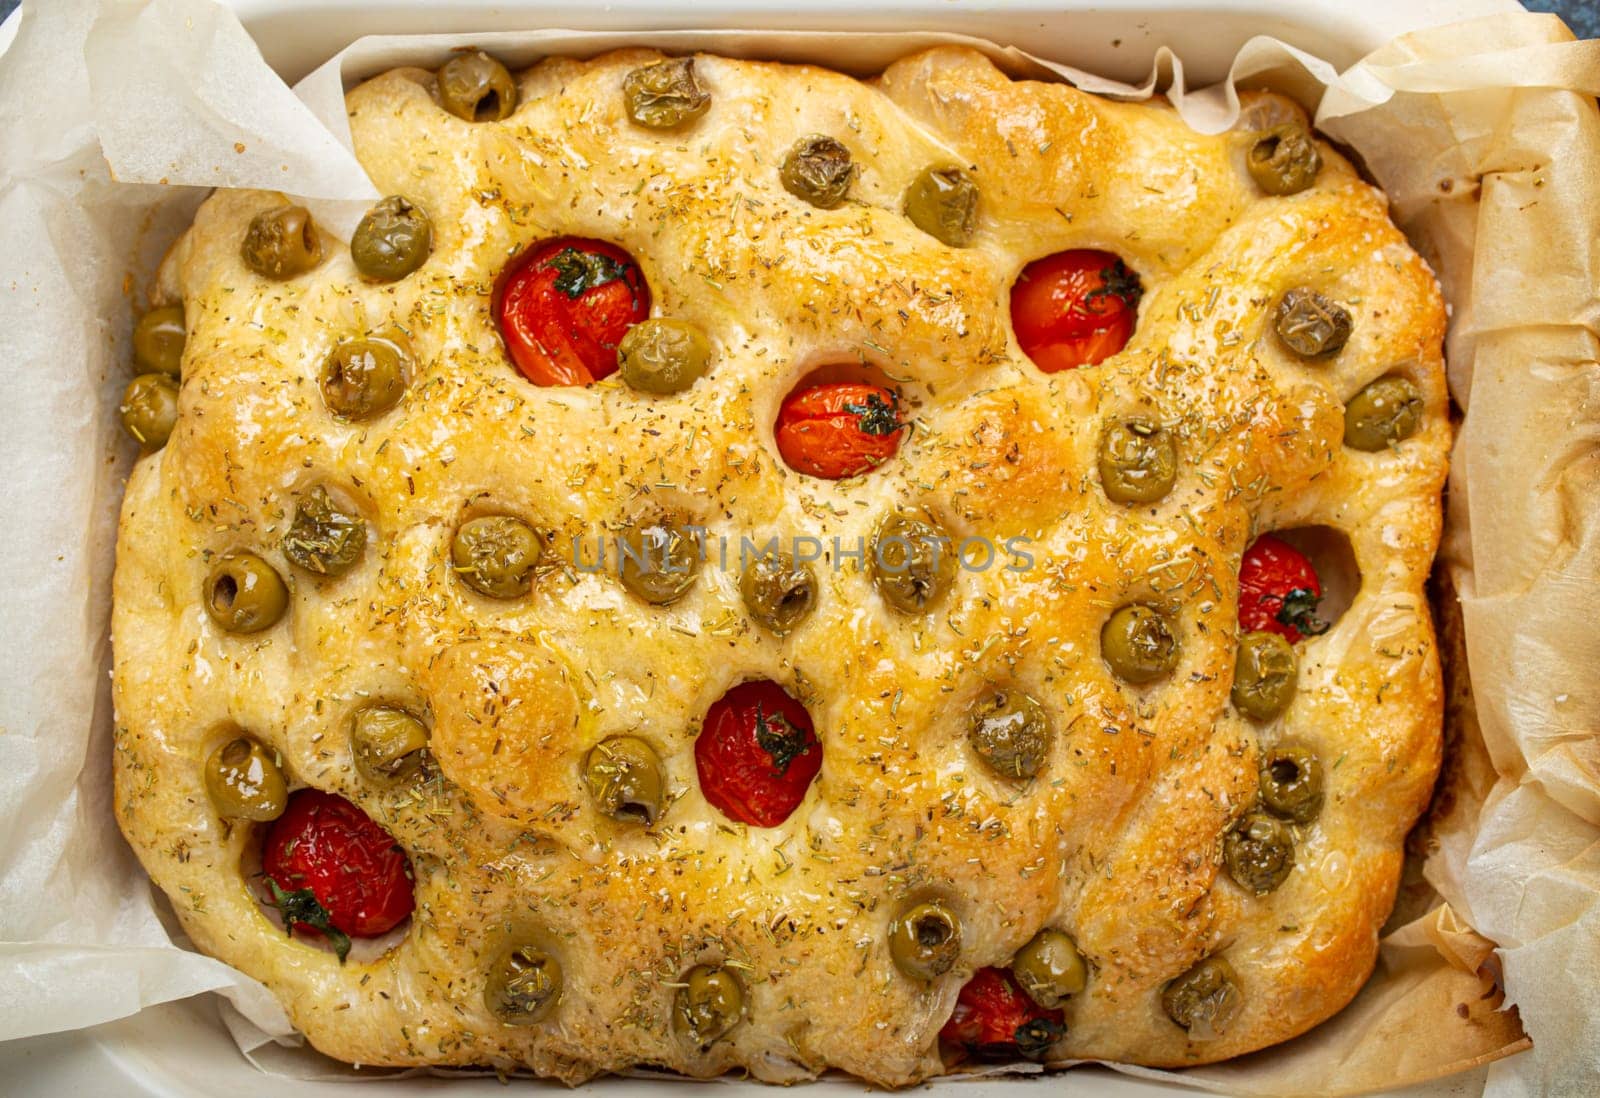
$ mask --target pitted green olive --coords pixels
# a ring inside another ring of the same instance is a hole
[[[1047,1009],[1058,1009],[1067,999],[1083,990],[1087,983],[1088,971],[1082,956],[1069,936],[1059,930],[1046,927],[1017,952],[1012,962],[1011,971],[1018,984],[1038,1005]]]
[[[119,411],[124,429],[149,452],[164,447],[176,425],[179,407],[179,386],[172,377],[164,373],[148,373],[134,378],[125,389]]]
[[[344,419],[363,420],[385,412],[397,403],[405,391],[409,353],[399,342],[386,338],[365,338],[343,341],[336,346],[324,366],[320,383],[325,404],[332,413]]]
[[[789,193],[821,209],[834,209],[844,201],[856,172],[849,150],[838,140],[826,135],[813,134],[799,140],[787,153],[780,168],[780,182]]]
[[[700,545],[686,524],[671,520],[658,520],[626,528],[618,537],[619,577],[624,587],[644,601],[656,605],[668,605],[684,596],[694,584],[701,566]]]
[[[1389,376],[1375,380],[1355,395],[1346,405],[1344,442],[1348,447],[1365,452],[1381,451],[1411,436],[1420,426],[1423,413],[1423,399],[1416,386],[1409,379],[1399,376]]]
[[[309,211],[303,206],[289,205],[260,213],[252,219],[241,246],[241,258],[250,269],[261,276],[279,281],[289,279],[314,269],[323,259],[323,250],[319,234]]]
[[[157,307],[144,314],[136,323],[133,334],[134,360],[144,369],[176,377],[180,376],[182,355],[186,342],[186,327],[182,305]]]
[[[623,379],[632,389],[659,395],[678,393],[690,388],[708,369],[711,353],[710,341],[698,326],[686,321],[669,318],[649,318],[629,328],[618,345],[618,368]]]
[[[559,1003],[563,989],[563,970],[557,958],[535,945],[523,944],[511,948],[502,955],[491,970],[485,987],[484,1000],[490,1012],[507,1026],[530,1026],[546,1019]]]
[[[666,60],[632,70],[625,76],[623,88],[627,113],[634,123],[650,129],[672,129],[703,114],[709,108],[711,96],[701,86],[696,78],[694,61],[691,57]]]
[[[213,567],[203,585],[203,605],[214,622],[225,631],[247,634],[265,630],[281,619],[288,606],[288,591],[281,577],[269,564],[256,554],[244,550],[224,554]]]
[[[1119,609],[1110,616],[1101,631],[1102,656],[1112,671],[1128,682],[1139,685],[1150,683],[1169,673],[1177,663],[1178,643],[1165,614],[1153,607],[1141,604],[1130,604]]]
[[[474,49],[458,52],[438,70],[437,79],[440,104],[451,114],[468,122],[499,122],[510,116],[517,106],[518,92],[516,82],[503,64],[483,51]]]
[[[289,529],[282,541],[283,552],[291,563],[316,575],[333,578],[343,575],[359,561],[367,541],[366,522],[356,514],[341,509],[322,486],[314,486],[299,503]]]
[[[1288,824],[1263,812],[1252,811],[1240,819],[1225,833],[1223,847],[1224,863],[1229,873],[1238,884],[1258,895],[1266,894],[1280,886],[1292,871],[1295,862],[1293,833]]]
[[[904,198],[904,211],[909,220],[923,231],[951,247],[966,247],[976,232],[979,189],[975,181],[962,169],[955,167],[925,169],[909,187]]]
[[[974,752],[995,772],[1008,778],[1025,779],[1034,777],[1047,761],[1053,739],[1053,730],[1047,715],[1038,702],[1019,690],[994,686],[978,698],[968,712],[968,740]]]
[[[960,956],[962,944],[961,924],[954,914],[940,901],[928,901],[914,904],[891,923],[888,940],[892,962],[904,974],[916,980],[931,981],[950,971]]]
[[[1301,824],[1311,823],[1319,815],[1324,799],[1324,782],[1322,766],[1315,753],[1303,744],[1286,740],[1263,753],[1259,781],[1260,800],[1264,808],[1275,814]]]
[[[1141,418],[1131,418],[1108,426],[1101,440],[1098,463],[1103,488],[1110,501],[1121,503],[1150,503],[1165,497],[1174,485],[1177,473],[1176,445],[1170,433],[1155,422]]]
[[[1308,130],[1298,123],[1285,123],[1267,130],[1258,137],[1247,154],[1249,172],[1261,190],[1268,194],[1280,196],[1292,195],[1312,186],[1322,166],[1322,159]]]
[[[406,780],[420,772],[429,740],[428,728],[411,712],[391,706],[375,705],[361,708],[352,716],[350,736],[353,757],[357,769],[367,780],[382,784]]]
[[[543,547],[535,531],[522,520],[506,515],[489,515],[471,519],[459,527],[452,541],[451,551],[452,567],[461,580],[479,593],[498,599],[511,599],[527,594],[531,589],[534,570],[541,558]]]
[[[661,811],[664,798],[662,766],[658,755],[648,743],[634,736],[615,736],[602,741],[589,751],[584,764],[584,780],[597,811],[621,822],[641,822],[647,826],[653,824]]]
[[[772,553],[751,561],[743,571],[740,584],[743,600],[751,617],[773,633],[781,635],[787,633],[807,617],[815,607],[817,599],[817,582],[810,564],[797,562],[787,553]]]
[[[728,1032],[742,1020],[744,1001],[743,989],[737,977],[726,968],[708,965],[697,965],[685,974],[676,996],[674,1010],[674,1027],[698,1046],[708,1046]]]
[[[432,228],[430,218],[418,207],[404,196],[392,195],[380,201],[359,222],[351,238],[351,255],[357,270],[365,277],[374,281],[391,282],[401,279],[418,269],[428,259],[432,246]]]
[[[1190,1038],[1196,1040],[1209,1040],[1221,1035],[1237,1014],[1243,1002],[1237,975],[1230,964],[1219,955],[1204,959],[1166,985],[1161,994],[1162,1005],[1169,1018],[1188,1031]]]
[[[1338,353],[1346,344],[1352,331],[1353,321],[1348,311],[1327,296],[1307,287],[1298,287],[1286,291],[1275,310],[1274,327],[1283,344],[1297,355],[1306,358],[1328,357]]]
[[[205,783],[208,794],[218,814],[227,818],[264,822],[278,818],[286,810],[288,794],[286,782],[274,754],[249,737],[239,736],[223,743],[210,753],[205,766]]]
[[[922,518],[896,513],[888,516],[879,524],[873,540],[869,569],[873,581],[884,601],[893,608],[905,614],[921,614],[941,598],[952,586],[957,566],[955,545],[943,528],[930,518]]]
[[[1294,649],[1284,637],[1272,632],[1254,631],[1244,633],[1239,639],[1231,696],[1234,706],[1242,713],[1256,720],[1265,721],[1274,718],[1286,708],[1296,693],[1298,673]]]

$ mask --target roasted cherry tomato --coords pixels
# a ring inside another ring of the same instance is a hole
[[[1322,594],[1322,588],[1314,567],[1307,557],[1285,542],[1270,535],[1261,535],[1246,551],[1241,562],[1239,618],[1241,631],[1266,631],[1281,635],[1291,643],[1298,642],[1305,635],[1319,635],[1327,631],[1329,624],[1314,615]]]
[[[1137,306],[1144,290],[1138,276],[1127,268],[1119,257],[1104,251],[1080,249],[1061,252],[1030,263],[1021,273],[1012,291],[1011,306],[1013,326],[1022,349],[1047,374],[1102,362],[1122,349],[1134,330]]]
[[[700,788],[708,801],[731,819],[756,826],[773,827],[783,822],[801,802],[822,764],[822,750],[806,708],[772,681],[754,681],[736,686],[710,707],[694,747]]]
[[[568,237],[547,241],[523,255],[505,277],[497,306],[497,319],[510,355],[522,374],[538,385],[586,385],[611,375],[617,368],[617,346],[629,327],[648,316],[651,298],[641,271],[625,251],[602,241]]]
[[[412,868],[406,854],[393,838],[355,805],[334,794],[306,788],[292,795],[283,814],[271,825],[265,840],[262,861],[267,884],[290,934],[299,925],[326,936],[343,962],[350,947],[350,936],[371,937],[384,934],[402,922],[413,910]]]
[[[963,1047],[971,1054],[987,1059],[1013,1059],[1018,1055],[1030,1059],[1042,1059],[1065,1032],[1063,1010],[1042,1008],[1020,988],[1009,970],[995,967],[979,969],[961,990],[952,1014],[939,1033],[943,1040]]]
[[[776,423],[776,442],[787,465],[806,475],[837,480],[865,473],[895,455],[908,424],[901,420],[898,394],[892,390],[866,383],[826,383],[795,391],[785,400]]]

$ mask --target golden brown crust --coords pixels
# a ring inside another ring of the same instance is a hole
[[[251,275],[237,257],[244,226],[277,195],[221,191],[206,203],[163,275],[190,322],[180,423],[167,448],[137,465],[124,504],[115,589],[118,820],[199,947],[267,982],[317,1048],[362,1064],[519,1064],[569,1081],[646,1062],[701,1076],[740,1067],[765,1080],[797,1080],[831,1066],[894,1085],[942,1071],[936,1035],[972,970],[1003,963],[1044,924],[1068,929],[1094,966],[1054,1055],[1172,1066],[1221,1059],[1295,1036],[1345,1005],[1368,975],[1400,870],[1403,836],[1426,802],[1440,752],[1440,677],[1423,587],[1437,542],[1449,430],[1440,349],[1445,314],[1434,279],[1387,219],[1384,199],[1328,147],[1316,187],[1292,198],[1263,198],[1244,171],[1245,135],[1197,136],[1163,105],[1110,103],[1059,85],[1012,81],[971,51],[941,48],[905,59],[870,84],[818,69],[700,57],[711,110],[682,134],[638,130],[621,113],[621,76],[654,53],[547,61],[520,77],[523,105],[504,123],[470,125],[443,113],[415,69],[378,76],[348,97],[356,149],[382,192],[407,194],[432,215],[436,252],[421,272],[392,286],[359,281],[342,245],[312,275],[276,284]],[[864,538],[893,505],[931,507],[961,536],[1028,537],[1033,570],[964,572],[940,612],[918,621],[888,612],[857,567],[822,568],[818,611],[782,641],[747,622],[733,574],[708,567],[684,601],[647,607],[606,575],[550,566],[526,599],[493,603],[453,580],[449,536],[464,515],[509,511],[544,531],[554,552],[666,502],[722,535]],[[281,751],[293,780],[346,795],[392,831],[414,860],[418,910],[404,939],[382,958],[347,963],[273,928],[240,872],[250,835],[217,819],[200,783],[204,754],[234,725]],[[710,378],[679,397],[649,397],[610,380],[585,390],[530,387],[504,361],[489,309],[495,278],[514,248],[563,233],[615,240],[641,262],[660,313],[694,320],[718,347]],[[1350,539],[1362,585],[1333,631],[1302,643],[1300,694],[1280,721],[1256,727],[1229,708],[1240,554],[1257,531],[1326,525]],[[775,830],[729,825],[698,792],[691,743],[705,708],[735,682],[766,676],[810,705],[826,761],[803,805]],[[1132,343],[1104,365],[1047,377],[1023,357],[1009,328],[1008,289],[1025,262],[1073,246],[1118,251],[1147,287]],[[786,471],[771,441],[778,401],[810,368],[860,359],[905,382],[918,425],[895,463],[860,481],[822,482]],[[1259,746],[1293,734],[1328,766],[1327,807],[1299,836],[1296,868],[1282,888],[1258,899],[1220,872],[1219,832],[1252,799]],[[1015,682],[1043,703],[1059,731],[1042,779],[1015,790],[969,764],[960,715],[989,679]],[[335,421],[320,402],[317,373],[335,341],[395,325],[409,336],[419,365],[400,408],[364,427]],[[578,764],[593,742],[626,731],[647,736],[661,755],[674,799],[650,833],[599,817],[581,793]],[[345,729],[351,710],[376,698],[429,712],[441,776],[401,792],[368,786],[352,767]],[[1177,433],[1182,471],[1169,497],[1138,509],[1108,503],[1092,470],[1101,425],[1130,410],[1155,414]],[[333,483],[361,508],[373,534],[362,563],[337,581],[291,572],[277,550],[299,491]],[[254,637],[218,633],[197,600],[208,559],[232,547],[258,548],[291,576],[286,622]],[[483,971],[507,934],[530,928],[554,944],[567,990],[551,1022],[503,1027],[482,1004]],[[1110,676],[1097,647],[1107,612],[1136,597],[1162,601],[1180,621],[1182,659],[1167,682],[1138,690]],[[887,923],[908,897],[942,895],[966,927],[961,964],[926,988],[897,975],[884,942]],[[985,197],[974,247],[946,249],[900,216],[900,194],[931,163],[968,164]],[[1341,403],[1370,380],[1399,369],[1425,394],[1424,429],[1398,449],[1371,455],[1341,447]],[[671,1030],[673,983],[695,962],[732,962],[747,983],[747,1020],[702,1052]],[[1240,974],[1244,1009],[1218,1039],[1193,1042],[1161,1012],[1162,984],[1218,950]],[[1348,348],[1326,365],[1293,360],[1269,332],[1271,303],[1300,283],[1347,303],[1356,321]],[[817,131],[843,139],[862,168],[848,204],[813,210],[781,189],[774,166],[796,138]]]

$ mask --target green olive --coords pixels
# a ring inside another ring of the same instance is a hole
[[[1221,956],[1211,956],[1202,960],[1166,985],[1160,996],[1166,1014],[1177,1024],[1187,1030],[1192,1039],[1209,1040],[1222,1034],[1243,1005],[1237,976],[1230,964]]]
[[[291,563],[316,575],[330,577],[342,576],[359,561],[367,542],[367,525],[358,515],[340,509],[321,485],[313,487],[299,503],[289,529],[282,541],[283,552]]]
[[[181,371],[181,360],[186,341],[185,315],[181,305],[154,308],[145,314],[136,323],[133,334],[133,348],[135,361],[146,370],[178,377]]]
[[[449,113],[468,122],[495,122],[505,120],[514,110],[519,102],[516,82],[503,64],[483,51],[472,49],[456,53],[438,70],[437,79],[440,104]]]
[[[175,427],[178,417],[179,385],[170,375],[163,373],[147,373],[134,378],[125,389],[119,411],[124,428],[148,452],[164,447]]]
[[[630,526],[618,537],[619,577],[624,587],[644,601],[656,605],[670,604],[684,596],[694,584],[701,565],[699,544],[685,523],[663,519],[649,522],[641,526]]]
[[[1141,604],[1130,604],[1119,609],[1110,616],[1101,631],[1102,656],[1113,672],[1128,682],[1139,685],[1150,683],[1169,673],[1177,663],[1178,643],[1166,615],[1153,607]]]
[[[1381,451],[1411,436],[1420,426],[1423,413],[1423,399],[1416,386],[1409,379],[1398,376],[1388,376],[1376,380],[1357,393],[1346,405],[1344,442],[1348,447],[1365,452]]]
[[[736,975],[726,968],[708,965],[697,965],[684,974],[676,996],[674,1010],[674,1027],[698,1046],[708,1046],[729,1031],[741,1021],[744,1004],[743,989]]]
[[[686,321],[669,318],[649,318],[628,328],[617,348],[619,373],[629,386],[639,391],[662,395],[681,392],[691,387],[708,369],[711,353],[710,341],[698,326]]]
[[[1025,779],[1034,777],[1047,761],[1053,739],[1053,730],[1047,715],[1038,702],[1019,690],[993,686],[975,701],[968,712],[968,740],[975,753],[997,773],[1010,778]]]
[[[1046,927],[1018,951],[1012,962],[1011,971],[1018,984],[1038,1005],[1047,1009],[1058,1009],[1068,998],[1082,991],[1087,984],[1088,970],[1081,954],[1069,936],[1060,930]]]
[[[872,579],[884,601],[903,614],[923,613],[952,587],[957,565],[955,547],[942,527],[930,518],[919,518],[895,513],[880,522],[874,537],[869,567]]]
[[[964,170],[954,167],[930,168],[922,172],[907,190],[904,200],[905,215],[921,230],[952,247],[965,247],[970,243],[976,230],[979,193],[978,185]]]
[[[931,981],[950,971],[960,956],[962,944],[962,929],[959,919],[942,903],[936,900],[918,903],[903,911],[890,925],[888,937],[891,958],[898,971],[916,980]]]
[[[257,274],[275,280],[285,280],[310,271],[320,263],[323,257],[321,240],[309,211],[304,206],[290,205],[259,213],[251,221],[241,247],[241,256],[246,265]]]
[[[1263,812],[1252,811],[1236,822],[1224,835],[1223,849],[1224,863],[1229,873],[1238,884],[1258,895],[1266,894],[1280,886],[1292,870],[1295,862],[1293,833],[1289,825]]]
[[[1274,327],[1281,341],[1295,354],[1305,358],[1331,357],[1344,347],[1351,334],[1353,322],[1350,313],[1330,298],[1308,287],[1296,287],[1285,292],[1275,310]]]
[[[1098,463],[1103,488],[1108,498],[1116,503],[1149,503],[1160,499],[1169,493],[1175,483],[1177,472],[1176,446],[1171,434],[1157,423],[1141,418],[1131,418],[1108,426],[1101,440]]]
[[[1242,713],[1256,720],[1265,721],[1274,718],[1286,708],[1296,694],[1298,671],[1294,649],[1284,637],[1272,632],[1254,631],[1244,633],[1239,639],[1231,696],[1234,706]]]
[[[428,730],[421,720],[407,710],[385,705],[372,705],[358,710],[352,717],[350,733],[352,753],[357,770],[369,781],[384,784],[411,778],[421,770],[429,740]]]
[[[563,969],[555,956],[533,944],[515,945],[503,953],[491,970],[485,987],[484,1000],[487,1007],[503,1024],[514,1026],[533,1025],[547,1018],[559,1003],[563,989]]]
[[[656,752],[646,741],[633,736],[615,736],[602,741],[589,751],[584,764],[584,780],[598,811],[621,822],[640,822],[648,826],[654,823],[661,810],[664,797],[662,765]]]
[[[772,632],[782,636],[812,613],[817,601],[817,582],[810,564],[795,561],[789,554],[772,553],[750,562],[742,573],[740,585],[744,603],[751,617]]]
[[[531,588],[534,570],[541,557],[543,547],[535,531],[522,520],[506,515],[491,515],[471,519],[459,527],[452,541],[451,552],[453,569],[463,582],[480,593],[497,599],[510,599],[526,595]]]
[[[1280,196],[1295,194],[1312,186],[1322,166],[1322,160],[1310,133],[1302,124],[1286,123],[1274,127],[1259,135],[1246,155],[1249,172],[1261,190],[1268,194]]]
[[[288,591],[280,575],[262,557],[247,551],[235,551],[223,555],[212,568],[203,585],[203,602],[208,615],[224,630],[237,633],[253,633],[269,628],[282,618],[288,606]]]
[[[385,338],[365,338],[343,341],[336,346],[324,365],[320,383],[325,404],[333,414],[348,420],[362,420],[385,412],[398,402],[406,389],[406,370],[410,363],[409,353],[399,342]]]
[[[362,218],[352,235],[350,248],[353,262],[363,276],[374,281],[391,282],[401,279],[418,269],[428,259],[432,246],[432,225],[426,214],[410,200],[400,195],[393,195],[383,199]]]
[[[627,115],[638,125],[653,129],[672,129],[703,114],[709,108],[711,96],[697,81],[693,58],[675,58],[631,70],[625,77],[623,87]]]
[[[849,150],[838,140],[826,135],[813,134],[800,139],[787,153],[780,168],[780,182],[789,193],[820,209],[834,209],[844,201],[856,172]]]
[[[1260,802],[1268,811],[1301,824],[1311,823],[1319,815],[1324,799],[1324,777],[1319,759],[1308,746],[1287,740],[1264,752],[1259,777]]]
[[[205,766],[205,783],[208,794],[218,814],[227,818],[264,822],[278,818],[286,810],[288,795],[286,782],[274,754],[249,737],[240,736],[223,743],[210,753]]]

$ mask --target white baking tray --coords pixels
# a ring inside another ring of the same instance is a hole
[[[1398,34],[1421,27],[1521,8],[1515,0],[877,0],[809,0],[794,6],[779,0],[620,0],[586,5],[514,0],[221,0],[236,11],[273,67],[291,83],[363,34],[459,32],[554,28],[609,31],[723,28],[766,30],[951,31],[982,37],[1106,76],[1138,82],[1146,75],[1157,48],[1170,45],[1182,56],[1191,87],[1220,80],[1238,48],[1253,35],[1273,35],[1344,67]],[[0,1043],[0,1091],[17,1098],[116,1095],[131,1098],[284,1098],[340,1098],[448,1093],[450,1098],[503,1095],[506,1088],[493,1077],[445,1079],[424,1076],[368,1082],[358,1091],[341,1082],[286,1081],[260,1073],[239,1054],[210,997],[162,1006],[92,1030]],[[958,1096],[1016,1098],[1026,1092],[1132,1098],[1174,1094],[1174,1087],[1086,1067],[1058,1075],[937,1083],[941,1090],[959,1087]],[[1481,1094],[1487,1068],[1428,1084],[1389,1092],[1390,1098],[1465,1098]],[[691,1084],[608,1078],[585,1089],[607,1097],[668,1093]],[[833,1097],[866,1093],[859,1083],[830,1079],[811,1085],[804,1094]],[[755,1083],[730,1082],[721,1095],[778,1094]],[[15,32],[16,15],[0,28],[0,53]],[[561,1086],[518,1081],[513,1085],[561,1092]]]
[[[1152,55],[1161,44],[1179,48],[1187,69],[1204,84],[1221,78],[1239,46],[1254,35],[1272,35],[1345,66],[1394,36],[1416,28],[1521,8],[1514,0],[1010,0],[626,0],[565,4],[519,0],[222,0],[237,11],[262,48],[265,59],[291,82],[305,75],[340,46],[363,33],[415,33],[552,28],[583,30],[725,28],[883,31],[936,30],[963,33],[1022,48],[1060,62],[1119,79],[1139,81],[1148,73]]]

